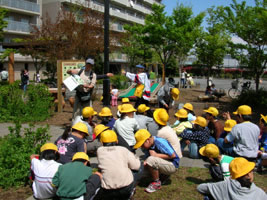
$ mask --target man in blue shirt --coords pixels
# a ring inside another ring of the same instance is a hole
[[[136,149],[140,147],[147,149],[149,152],[149,157],[144,161],[144,165],[149,171],[151,175],[153,180],[150,184],[145,190],[146,192],[151,193],[161,188],[161,182],[159,176],[160,174],[169,175],[175,173],[177,167],[178,169],[179,165],[179,160],[180,160],[178,156],[171,145],[170,144],[166,139],[155,136],[151,136],[151,134],[145,129],[140,129],[140,130],[136,132],[135,137],[136,141],[136,145],[133,147]]]

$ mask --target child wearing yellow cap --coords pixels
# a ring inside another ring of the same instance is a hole
[[[52,184],[52,179],[57,171],[59,166],[61,165],[60,163],[56,162],[59,158],[58,149],[56,145],[52,143],[46,143],[41,147],[40,151],[40,155],[39,159],[37,158],[39,155],[31,155],[31,169],[33,182],[32,186],[33,192],[33,196],[37,199],[47,199],[52,198],[56,196],[56,189],[52,187],[51,182]]]
[[[134,137],[134,133],[138,130],[139,130],[139,126],[135,118],[134,117],[134,112],[136,112],[136,109],[130,104],[122,104],[119,109],[120,109],[120,113],[122,114],[121,118],[117,120],[116,121],[114,125],[114,131],[118,134],[119,138],[118,137],[119,143],[119,145],[123,145],[124,146],[130,150],[130,151],[134,152],[133,146],[134,146],[136,142]],[[126,146],[125,146],[125,142],[126,142]]]
[[[209,167],[210,173],[214,180],[218,181],[224,180],[230,177],[229,165],[230,163],[234,158],[229,156],[220,154],[219,148],[214,144],[207,144],[199,149],[199,151],[200,155],[201,155],[208,158],[211,164]]]
[[[220,140],[220,142],[218,139],[217,143],[223,154],[227,151],[228,151],[230,156],[237,157],[243,157],[250,161],[255,161],[258,155],[259,142],[258,139],[260,134],[260,130],[258,126],[250,121],[252,121],[252,110],[250,106],[246,105],[240,105],[237,110],[233,113],[236,117],[238,124],[234,126],[227,136],[225,137],[224,141]],[[228,145],[232,143],[234,144],[232,145]]]
[[[55,143],[57,145],[60,156],[59,162],[63,164],[70,162],[71,162],[73,155],[77,152],[87,152],[86,142],[85,144],[84,138],[89,135],[88,132],[88,128],[85,123],[79,122],[72,126],[71,132],[68,128],[64,131],[63,135],[59,136]]]
[[[266,167],[267,163],[267,115],[265,116],[261,114],[260,123],[259,121],[259,126],[262,132],[262,133],[259,140],[260,148],[258,161],[257,160],[258,165],[257,170],[258,172],[262,172],[262,166],[265,165]]]
[[[58,170],[53,178],[52,183],[53,187],[57,188],[57,193],[56,191],[57,196],[61,199],[86,199],[91,196],[95,193],[96,189],[100,187],[100,179],[102,175],[99,173],[97,173],[92,176],[92,168],[88,166],[90,164],[88,155],[83,152],[76,152],[72,158],[72,162],[62,165],[58,169]],[[86,184],[89,183],[87,188]],[[86,198],[83,197],[86,196]]]
[[[188,144],[189,150],[189,157],[195,159],[199,158],[199,148],[206,145],[208,142],[209,137],[210,135],[209,130],[207,127],[207,123],[205,118],[198,116],[195,121],[193,121],[194,124],[192,129],[187,128],[178,136],[182,138],[183,139],[179,142],[181,143],[181,147],[182,151]]]
[[[222,200],[229,200],[233,199],[240,200],[263,200],[267,199],[266,193],[260,188],[256,186],[253,182],[254,177],[252,173],[256,163],[247,161],[246,159],[241,157],[237,157],[231,161],[229,167],[231,178],[224,181],[219,182],[215,183],[206,183],[200,184],[197,188],[198,192],[204,195],[207,200],[211,199]]]

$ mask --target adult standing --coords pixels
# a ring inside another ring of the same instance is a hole
[[[1,75],[1,79],[4,83],[5,82],[8,80],[8,71],[5,69],[7,68],[3,68],[3,69],[0,74]]]
[[[169,78],[167,83],[164,84],[160,89],[157,95],[158,103],[159,103],[159,107],[162,108],[166,109],[168,111],[170,106],[174,100],[178,100],[179,99],[179,95],[180,93],[179,89],[174,87],[173,78]]]
[[[183,72],[181,74],[181,83],[183,88],[185,88],[186,82],[187,73],[184,69]]]
[[[25,93],[27,89],[27,85],[29,84],[29,74],[27,69],[23,69],[21,72],[21,89],[24,90]]]
[[[76,93],[74,106],[73,111],[73,117],[71,118],[75,119],[75,117],[81,115],[82,110],[84,107],[88,107],[90,106],[91,96],[92,93],[96,83],[96,79],[97,79],[96,75],[93,71],[94,61],[92,58],[90,58],[86,60],[85,68],[79,69],[71,69],[66,72],[69,74],[78,74],[82,80],[83,82],[83,84],[79,85],[76,89]]]
[[[144,66],[139,64],[140,65],[136,65],[137,70],[137,74],[132,73],[123,71],[122,74],[126,75],[129,79],[137,84],[136,88],[135,95],[137,98],[135,105],[135,109],[136,107],[137,109],[140,104],[144,104],[148,106],[150,99],[150,81],[148,77],[146,72],[144,71],[145,67]]]
[[[246,105],[241,105],[243,106],[239,106],[236,112],[233,112],[234,115],[236,115],[238,124],[234,126],[224,139],[220,137],[217,141],[217,144],[222,152],[227,152],[231,155],[229,156],[238,157],[243,157],[250,161],[255,161],[256,158],[258,154],[258,150],[259,144],[258,139],[260,134],[260,130],[258,126],[250,121],[252,120],[252,116],[251,118],[252,111],[251,107]],[[233,142],[233,145],[229,144]]]

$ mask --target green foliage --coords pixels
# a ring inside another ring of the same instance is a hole
[[[236,0],[233,0],[233,2],[230,6],[217,8],[216,13],[213,19],[224,26],[228,32],[232,35],[242,39],[245,42],[241,43],[231,43],[231,56],[239,61],[243,65],[250,67],[252,69],[255,76],[256,84],[256,91],[259,87],[259,79],[261,74],[266,67],[267,59],[266,49],[267,43],[267,31],[266,27],[267,19],[267,13],[266,9],[267,7],[266,0],[255,0],[255,7],[247,6],[245,0],[238,4]]]
[[[118,75],[114,75],[116,76],[110,77],[110,81],[112,85],[113,84],[115,85],[117,89],[126,89],[128,85],[126,84],[128,80],[126,77],[127,76]]]
[[[252,107],[253,108],[265,108],[267,104],[267,91],[263,89],[259,89],[258,91],[253,90],[245,91],[247,92],[242,92],[238,98],[233,100],[233,105],[237,107],[241,105],[248,105]]]
[[[4,20],[4,19],[7,15],[7,11],[8,13],[7,9],[3,8],[0,7],[0,41],[4,40],[3,39],[3,33],[4,33],[3,29],[6,27],[7,27],[8,24],[7,21]]]
[[[223,63],[223,59],[227,52],[227,47],[230,40],[230,37],[226,32],[223,26],[222,25],[217,23],[213,18],[216,13],[217,12],[212,9],[208,9],[209,16],[207,20],[207,21],[210,26],[208,27],[206,32],[202,32],[201,37],[197,40],[196,45],[196,50],[195,52],[197,56],[198,60],[198,64],[202,65],[208,69],[207,79],[207,83],[208,85],[208,81],[211,74],[211,70],[213,66],[221,66]]]
[[[24,131],[21,131],[21,125],[18,121],[14,127],[9,127],[10,133],[6,136],[0,139],[0,187],[5,188],[26,184],[29,182],[30,162],[30,155],[38,153],[41,146],[45,143],[50,139],[50,137],[47,132],[48,132],[49,126],[41,127],[36,129],[33,124],[29,124],[29,128],[25,128]]]
[[[14,84],[8,85],[4,85],[0,86],[0,121],[13,121],[17,119],[23,122],[32,121],[42,121],[48,118],[51,114],[51,107],[53,103],[52,101],[53,99],[46,86],[41,84],[35,85],[29,85],[26,93],[24,94],[23,90],[20,89],[19,82],[15,82]]]

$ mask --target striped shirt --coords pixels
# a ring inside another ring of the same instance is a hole
[[[229,168],[230,162],[235,158],[226,155],[222,155],[221,159],[220,164],[224,178],[225,179],[229,177],[230,177],[230,173]]]

